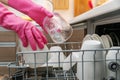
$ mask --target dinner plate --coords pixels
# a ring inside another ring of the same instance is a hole
[[[103,36],[105,36],[107,48],[110,48],[111,47],[110,44],[109,38],[105,35]]]
[[[118,42],[117,37],[114,36],[116,36],[114,32],[113,32],[109,33],[109,34],[113,42],[113,46],[118,46]]]
[[[113,46],[113,42],[110,36],[106,34],[106,37],[108,38],[111,48]]]
[[[107,36],[103,35],[101,36],[104,46],[105,44],[105,48],[110,48],[110,44],[108,39]]]
[[[101,42],[102,41],[100,36],[97,34],[93,34],[92,37],[93,40],[97,40]]]
[[[120,32],[116,32],[117,37],[119,41],[119,44],[120,42]],[[119,45],[117,46],[120,46],[120,44]]]
[[[119,39],[117,35],[116,34],[115,32],[114,35],[117,41],[117,45],[120,45]]]
[[[83,42],[87,40],[92,40],[91,34],[87,34],[83,39]]]
[[[93,41],[94,40],[100,41],[103,47],[105,48],[105,46],[101,38],[98,34],[93,34],[92,37]]]
[[[96,34],[94,34],[91,36],[93,40],[95,40],[99,41],[99,36]]]

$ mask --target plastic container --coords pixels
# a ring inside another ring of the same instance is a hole
[[[54,13],[54,16],[52,18],[46,17],[44,20],[43,25],[45,28],[47,32],[50,36],[53,41],[53,42],[58,43],[62,43],[66,41],[71,37],[73,30],[71,26],[67,23],[68,22],[64,20],[58,13]]]
[[[81,47],[81,50],[84,50],[84,52],[79,54],[80,55],[79,60],[80,61],[82,62],[78,62],[77,67],[77,74],[76,74],[79,80],[103,80],[104,76],[103,72],[104,68],[103,65],[104,65],[102,61],[99,60],[103,60],[103,52],[101,51],[94,51],[96,50],[103,49],[101,42],[94,40],[88,40],[84,41]],[[87,50],[91,50],[92,51],[87,51]]]

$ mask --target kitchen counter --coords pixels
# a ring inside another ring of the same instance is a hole
[[[74,18],[68,23],[73,24],[80,22],[82,22],[95,17],[105,14],[112,12],[113,12],[120,9],[120,0],[109,0],[109,1],[100,6],[94,8],[78,16]]]

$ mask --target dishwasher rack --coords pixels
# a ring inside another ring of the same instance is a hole
[[[8,63],[9,73],[10,79],[15,80],[120,80],[120,48],[106,49],[88,50],[80,50],[81,46],[81,43],[79,42],[68,42],[64,43],[58,43],[60,44],[53,43],[49,43],[48,46],[49,48],[53,46],[58,46],[62,47],[62,51],[34,51],[18,52],[16,55],[16,61],[9,64]],[[45,63],[41,62],[36,62],[36,54],[46,54],[46,58],[45,56],[46,62],[46,66],[36,66],[39,64],[43,65]],[[34,63],[26,63],[23,57],[24,55],[25,54],[33,54],[34,58]],[[49,62],[49,53],[56,53],[59,55],[57,56],[58,62],[55,60],[51,62]],[[64,54],[66,57],[64,61],[61,61],[60,54]],[[108,53],[112,53],[112,57],[108,56]],[[87,54],[91,54],[93,56],[87,56]],[[52,64],[56,64],[58,65],[54,67]],[[97,55],[102,54],[101,58]],[[33,66],[31,69],[30,64],[34,65]],[[13,70],[11,69],[15,69],[15,73]],[[91,57],[88,59],[86,58]],[[49,65],[50,63],[51,65]]]

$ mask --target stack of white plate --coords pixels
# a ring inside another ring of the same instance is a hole
[[[108,35],[103,35],[99,36],[98,34],[91,34],[93,35],[88,34],[84,37],[83,42],[87,40],[96,40],[101,42],[104,49],[105,48],[109,48],[113,46],[113,42],[110,36]]]

